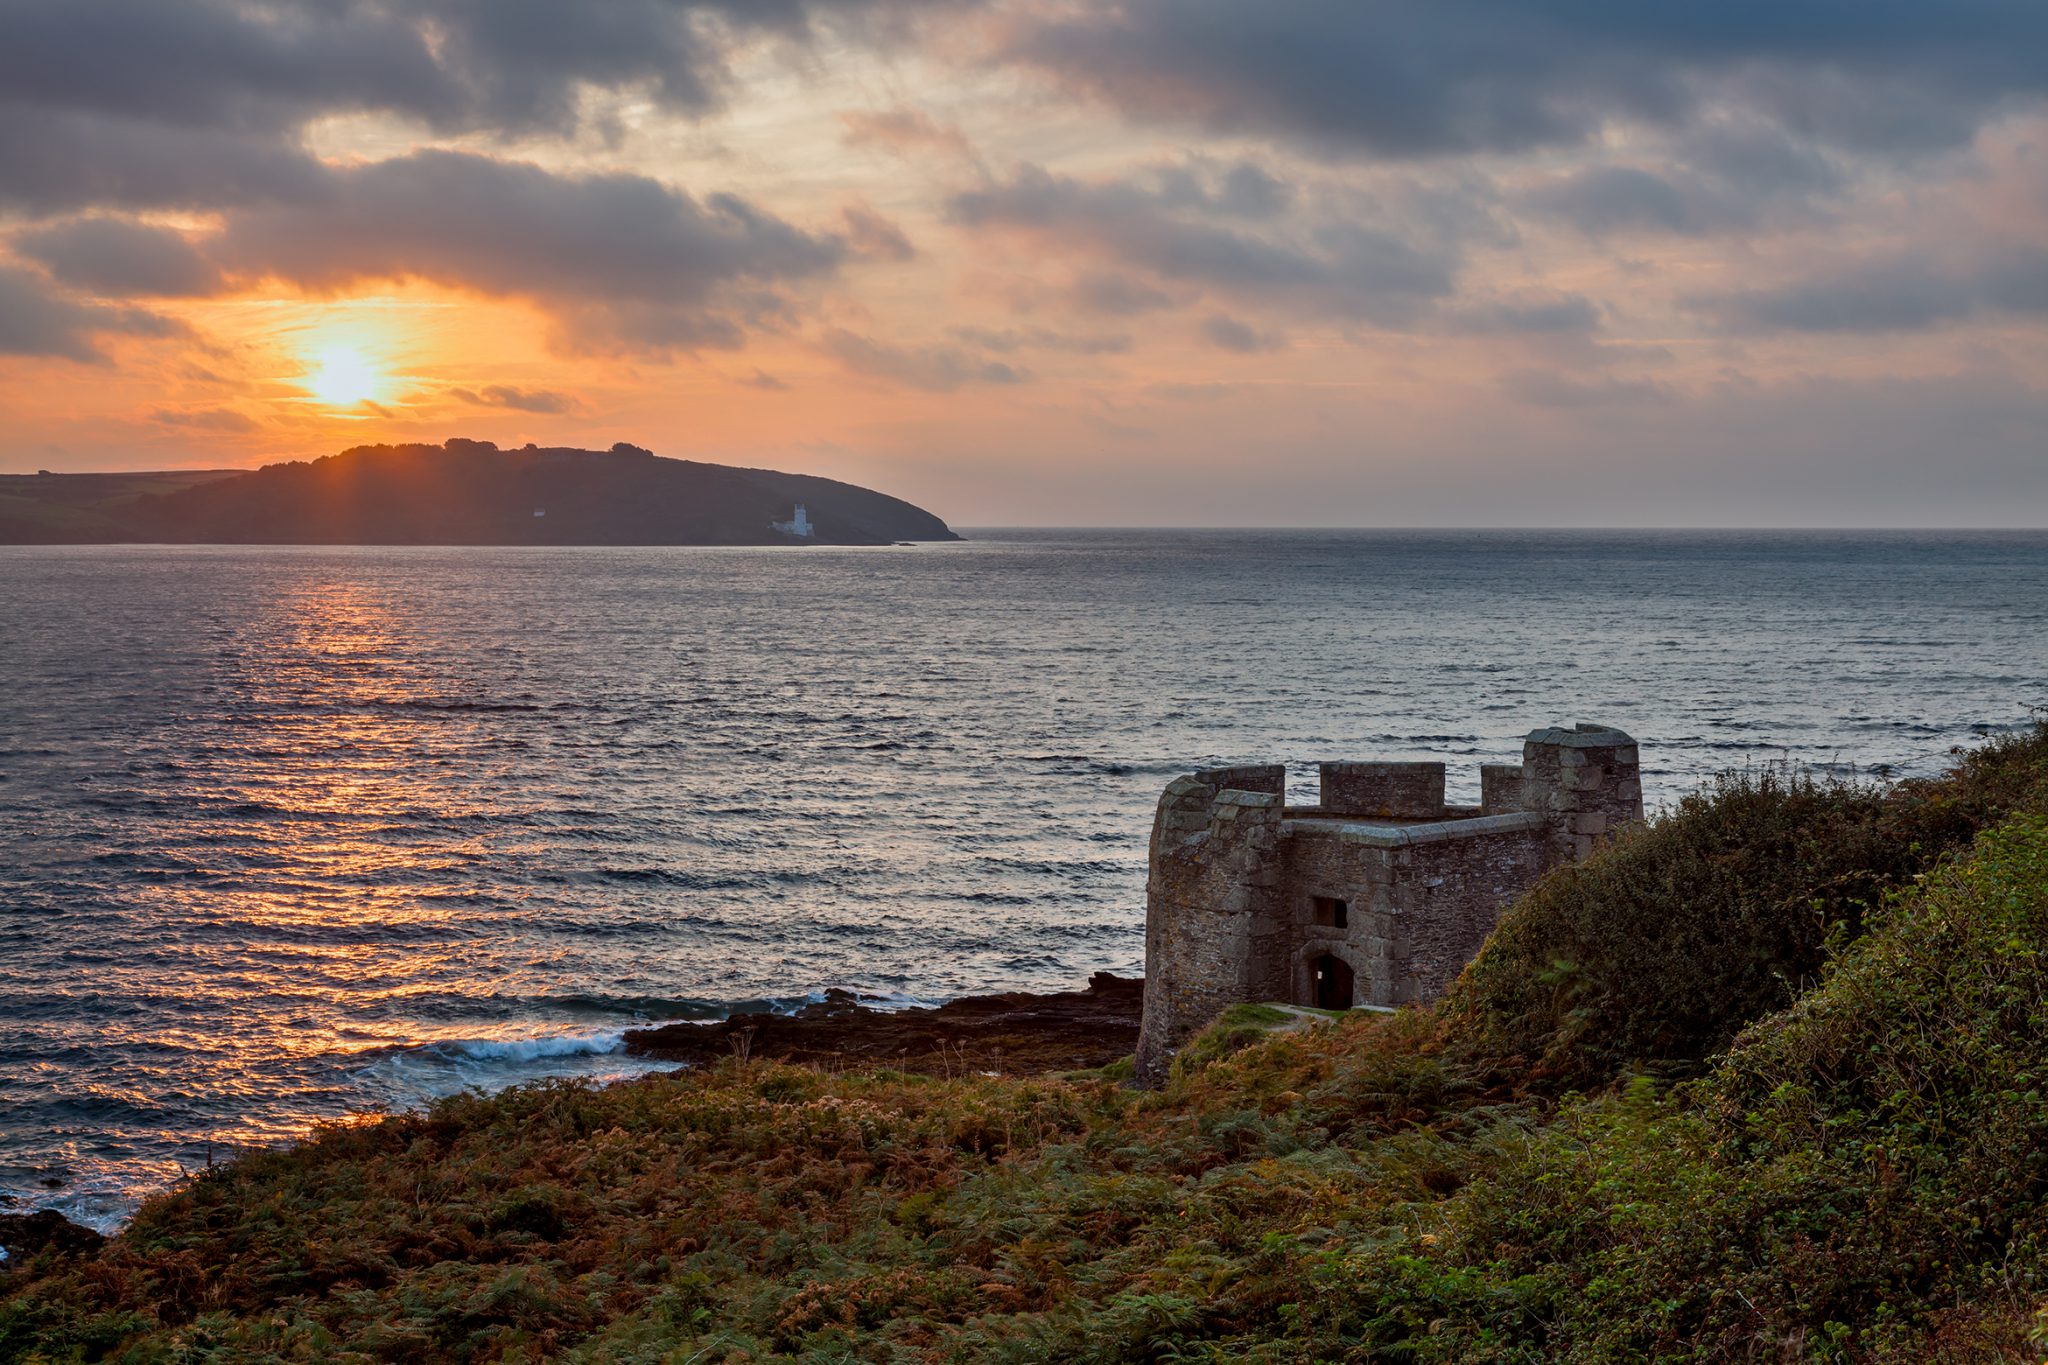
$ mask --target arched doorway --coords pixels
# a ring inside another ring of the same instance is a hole
[[[1354,1003],[1355,981],[1353,969],[1347,962],[1333,954],[1324,954],[1311,959],[1309,966],[1311,1004],[1318,1008],[1329,1009],[1349,1009]]]

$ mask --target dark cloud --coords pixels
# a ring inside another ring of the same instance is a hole
[[[1528,203],[1537,210],[1562,218],[1592,234],[1648,229],[1672,232],[1699,231],[1710,225],[1702,219],[1698,205],[1663,175],[1631,166],[1595,166],[1570,173],[1530,193]]]
[[[0,101],[0,206],[42,216],[88,208],[141,209],[158,208],[209,209],[291,198],[315,189],[325,174],[319,161],[279,133],[181,127],[86,112],[12,107]]]
[[[138,118],[160,124],[267,131],[295,127],[324,113],[383,109],[446,123],[463,101],[453,73],[430,48],[426,4],[413,14],[370,3],[311,0],[259,6],[216,0],[81,0],[63,4],[0,0],[0,104]]]
[[[493,407],[538,414],[561,414],[577,410],[581,406],[574,396],[546,389],[525,389],[504,385],[490,385],[478,390],[457,387],[449,390],[450,394],[463,402],[477,406]]]
[[[1751,125],[1739,128],[1722,125],[1699,128],[1668,140],[1654,168],[1616,163],[1593,165],[1556,175],[1520,196],[1521,207],[1566,221],[1592,236],[1637,232],[1695,235],[1752,230],[1774,219],[1787,221],[1815,218],[1846,189],[1846,177],[1834,158],[1775,129]]]
[[[320,193],[295,203],[254,207],[231,215],[213,247],[216,261],[242,275],[275,277],[312,290],[337,290],[368,280],[416,277],[492,295],[533,299],[551,310],[573,334],[599,345],[681,350],[737,345],[749,326],[775,320],[784,304],[778,286],[831,274],[847,254],[840,237],[810,234],[732,195],[716,194],[701,200],[645,177],[631,174],[557,175],[530,164],[446,151],[421,151],[408,156],[332,170]]]
[[[1159,287],[1188,286],[1214,293],[1388,325],[1404,324],[1451,290],[1459,249],[1454,239],[1431,236],[1417,241],[1394,229],[1348,217],[1295,215],[1270,226],[1238,222],[1245,205],[1215,194],[1193,192],[1180,180],[1148,171],[1126,179],[1080,180],[1025,165],[1008,180],[956,194],[948,205],[952,220],[971,229],[1028,232],[1054,248],[1105,259],[1125,278],[1140,271],[1154,277]]]
[[[1676,126],[1737,96],[1805,135],[1861,146],[1913,146],[1956,140],[2011,99],[2048,92],[2048,9],[2033,0],[1893,0],[1856,6],[1837,0],[1682,0],[1660,4],[1610,0],[1128,0],[1118,5],[1070,9],[1017,26],[1007,53],[1136,116],[1186,122],[1225,132],[1277,133],[1390,157],[1513,151],[1583,142],[1613,119]]]
[[[1141,173],[1127,189],[1169,207],[1197,210],[1209,215],[1257,220],[1274,218],[1290,207],[1296,197],[1293,187],[1252,161],[1241,161],[1220,169],[1205,165],[1179,165],[1152,168]]]
[[[746,386],[769,392],[784,392],[790,390],[790,385],[776,376],[756,367],[751,375],[735,381]]]
[[[104,296],[201,296],[219,291],[224,283],[222,275],[185,234],[174,230],[106,217],[91,217],[58,223],[19,234],[12,241],[17,252],[43,264],[57,280],[69,287]]]
[[[1692,305],[1734,332],[1874,333],[1925,330],[1979,316],[2048,314],[2048,246],[2003,244],[1984,247],[1960,260],[1944,260],[1931,248],[1862,261],[1782,285],[1694,299]]]
[[[52,287],[50,281],[32,271],[0,264],[0,355],[62,358],[83,363],[100,363],[106,358],[94,340],[95,334],[114,333],[153,337],[182,334],[182,325],[140,309],[109,307],[68,298]]]
[[[0,104],[120,115],[192,127],[293,129],[332,113],[380,112],[413,118],[438,132],[569,131],[579,124],[586,89],[631,90],[667,109],[696,114],[718,106],[729,86],[728,54],[735,42],[763,32],[805,36],[817,20],[915,8],[895,0],[588,0],[422,0],[397,6],[382,0],[275,0],[261,5],[225,0],[0,0]]]
[[[959,348],[945,346],[899,347],[837,328],[827,330],[822,340],[822,349],[852,373],[881,379],[928,392],[950,392],[970,383],[1008,385],[1028,381],[1029,374],[1004,362],[981,359]]]
[[[1242,354],[1251,354],[1282,349],[1285,345],[1285,339],[1276,333],[1263,332],[1240,320],[1227,315],[1217,314],[1204,319],[1201,325],[1202,335],[1212,344],[1222,349]]]
[[[1534,335],[1585,334],[1597,330],[1601,319],[1599,306],[1581,294],[1540,297],[1518,297],[1479,302],[1446,311],[1445,321],[1450,330],[1472,335]]]
[[[515,136],[571,132],[606,109],[592,91],[626,92],[671,112],[697,116],[719,107],[731,92],[730,52],[761,34],[805,39],[821,24],[862,23],[872,38],[891,31],[873,20],[957,0],[546,0],[270,0],[262,4],[227,0],[0,0],[0,204],[51,213],[90,207],[208,207],[292,198],[319,174],[305,148],[304,133],[320,119],[358,114],[393,115],[441,135]]]

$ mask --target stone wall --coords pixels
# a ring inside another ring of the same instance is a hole
[[[1521,763],[1508,764],[1484,764],[1480,766],[1481,788],[1481,811],[1486,814],[1507,813],[1523,809],[1524,789],[1524,769]]]
[[[1510,814],[1416,826],[1374,827],[1319,820],[1290,820],[1283,829],[1281,900],[1294,929],[1286,989],[1260,998],[1308,1003],[1303,964],[1327,950],[1344,959],[1356,974],[1356,1005],[1394,1006],[1433,999],[1444,990],[1491,932],[1500,910],[1546,871],[1546,828],[1538,816]],[[1342,929],[1318,923],[1318,902],[1345,901],[1349,926]]]
[[[1443,814],[1445,805],[1445,764],[1433,762],[1346,762],[1321,763],[1321,809],[1332,815],[1349,815],[1387,819],[1434,819]]]
[[[1271,981],[1270,964],[1281,956],[1276,908],[1281,865],[1277,847],[1282,816],[1284,769],[1222,770],[1175,780],[1163,794],[1155,817],[1148,882],[1146,995],[1138,1054],[1138,1078],[1142,1084],[1158,1084],[1173,1053],[1188,1037],[1231,1003],[1259,997]],[[1261,786],[1266,790],[1218,786],[1223,781]]]

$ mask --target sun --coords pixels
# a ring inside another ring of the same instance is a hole
[[[312,370],[303,382],[315,399],[329,407],[341,409],[352,408],[364,402],[375,400],[384,387],[385,375],[374,362],[358,348],[332,345],[311,355]]]

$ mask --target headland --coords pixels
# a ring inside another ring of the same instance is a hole
[[[621,442],[604,451],[532,446],[503,451],[488,441],[457,439],[440,444],[362,445],[322,459],[271,464],[258,469],[0,476],[0,544],[160,543],[167,544],[490,545],[873,545],[959,539],[940,518],[899,498],[821,477],[657,457],[646,449]]]

